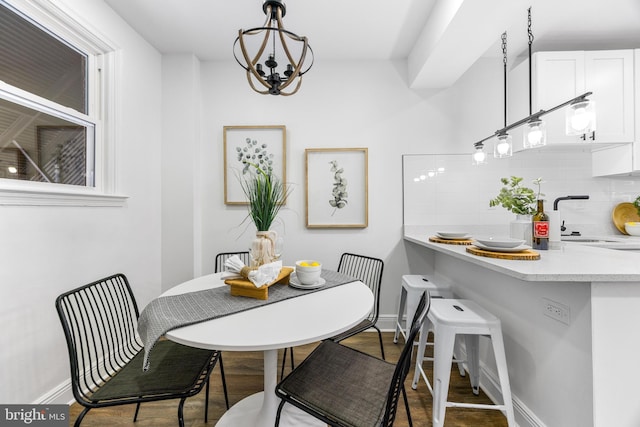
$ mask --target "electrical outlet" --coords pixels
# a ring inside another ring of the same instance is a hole
[[[543,314],[564,324],[569,325],[570,321],[570,308],[564,304],[542,297],[543,302],[542,306]]]

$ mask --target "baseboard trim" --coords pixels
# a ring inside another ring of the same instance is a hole
[[[61,383],[57,386],[47,392],[34,401],[33,404],[66,404],[70,405],[75,402],[72,391],[70,378]]]

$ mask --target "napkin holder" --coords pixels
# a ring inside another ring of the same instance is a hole
[[[278,276],[273,282],[264,285],[258,288],[248,279],[228,279],[223,282],[230,286],[230,294],[233,296],[241,296],[264,300],[268,300],[268,288],[273,285],[279,283],[288,285],[291,273],[294,271],[294,268],[288,267],[282,267]]]

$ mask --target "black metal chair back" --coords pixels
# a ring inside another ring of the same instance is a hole
[[[356,278],[366,284],[371,290],[375,299],[374,306],[372,311],[368,318],[374,324],[378,321],[379,312],[380,288],[382,279],[384,264],[381,259],[350,253],[342,253],[337,270],[337,271]]]
[[[404,383],[411,368],[411,363],[414,341],[424,322],[428,313],[430,306],[430,300],[429,293],[425,291],[420,300],[413,319],[408,337],[395,368],[393,379],[388,393],[385,411],[382,426],[389,427],[393,425],[397,411],[398,402],[402,393],[404,398],[407,414],[410,414]]]
[[[80,402],[91,406],[94,402],[90,396],[126,365],[144,346],[135,333],[139,311],[128,282],[124,275],[118,274],[92,283],[61,295],[56,301],[56,306],[64,331],[70,356],[71,374],[74,397]]]
[[[137,419],[140,403],[145,402],[179,398],[178,415],[179,426],[184,426],[183,409],[185,399],[198,393],[206,384],[207,394],[205,405],[205,423],[207,419],[208,405],[209,376],[220,357],[219,352],[180,345],[167,340],[158,341],[154,348],[157,361],[146,373],[142,370],[143,344],[136,333],[139,310],[127,278],[121,274],[116,274],[62,294],[56,300],[56,307],[65,335],[70,361],[72,389],[75,399],[85,408],[74,422],[77,427],[90,409],[95,408],[137,403],[133,421]],[[222,379],[226,400],[227,393],[223,370]]]
[[[239,252],[230,252],[220,253],[216,255],[215,262],[215,266],[214,273],[222,272],[225,268],[224,264],[227,259],[234,255],[238,255],[245,265],[250,265],[250,260],[249,251],[241,251]]]

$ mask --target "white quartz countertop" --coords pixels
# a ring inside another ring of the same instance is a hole
[[[619,282],[640,281],[640,253],[630,251],[609,249],[575,242],[563,242],[560,249],[552,250],[538,251],[541,255],[539,260],[509,260],[497,259],[479,256],[468,253],[465,246],[429,242],[429,237],[435,236],[438,231],[449,231],[449,229],[435,226],[404,226],[404,239],[438,252],[526,281],[587,282]],[[475,231],[469,228],[468,232],[473,236]],[[482,236],[486,236],[486,230],[481,230]],[[504,235],[498,237],[508,237]]]

